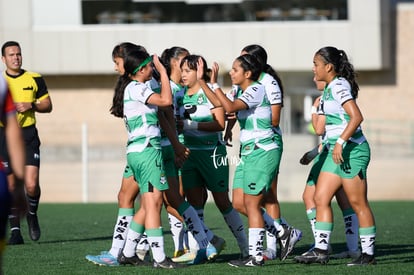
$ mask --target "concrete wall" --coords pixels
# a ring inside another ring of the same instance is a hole
[[[311,69],[313,53],[322,46],[333,45],[343,49],[353,57],[355,65],[361,70],[381,70],[389,67],[387,52],[388,44],[387,29],[389,16],[382,16],[381,8],[387,4],[387,0],[349,0],[349,20],[339,21],[309,21],[253,22],[197,24],[158,24],[80,25],[80,0],[59,1],[51,0],[0,0],[0,40],[16,40],[21,42],[25,58],[25,66],[43,74],[82,74],[111,73],[112,64],[109,55],[114,45],[122,41],[131,41],[145,46],[152,53],[160,53],[167,47],[178,44],[187,48],[194,53],[202,54],[206,59],[218,61],[224,71],[229,70],[231,62],[243,46],[252,43],[259,43],[273,53],[269,57],[269,64],[277,64],[279,71],[302,71]]]

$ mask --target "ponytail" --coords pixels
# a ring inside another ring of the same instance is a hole
[[[334,66],[334,70],[339,77],[343,77],[350,83],[351,87],[351,93],[354,99],[358,97],[359,86],[356,80],[356,73],[353,66],[349,61],[347,56],[345,52],[334,47],[324,47],[317,51],[316,54],[322,57],[327,65],[329,63]]]
[[[257,44],[246,45],[242,50],[242,52],[245,52],[254,56],[259,62],[262,67],[261,70],[266,73],[267,73],[273,77],[277,82],[279,86],[281,92],[282,100],[282,105],[283,107],[283,102],[284,90],[282,82],[280,77],[277,72],[273,69],[271,65],[267,64],[267,58],[268,58],[266,50],[261,46]]]

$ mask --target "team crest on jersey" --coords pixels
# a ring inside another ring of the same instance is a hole
[[[167,181],[166,177],[164,173],[162,173],[160,177],[160,183],[162,184],[166,184],[167,182]]]
[[[204,102],[204,98],[203,95],[200,94],[198,97],[197,102],[198,105],[200,105]]]

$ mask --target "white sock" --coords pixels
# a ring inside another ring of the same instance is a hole
[[[136,253],[136,247],[141,237],[142,233],[138,233],[134,228],[130,227],[130,228],[128,231],[126,240],[125,245],[123,249],[123,254],[127,257],[133,257]]]
[[[313,208],[306,210],[306,213],[311,226],[312,231],[314,238],[316,235],[315,229],[316,217],[316,208]]]
[[[147,232],[148,238],[150,245],[154,261],[159,262],[161,262],[165,260],[166,256],[164,250],[164,240],[162,231],[162,227],[158,229],[148,229]]]
[[[189,231],[187,235],[188,235],[188,243],[190,251],[198,251],[200,248],[199,244],[195,238],[194,238],[193,234]]]
[[[148,251],[150,249],[149,245],[149,241],[146,233],[143,233],[136,247],[136,251]]]
[[[172,235],[175,251],[179,251],[184,249],[183,246],[184,227],[182,222],[173,215],[169,213],[168,214],[168,218],[170,226],[170,230]]]
[[[364,228],[359,228],[359,232],[360,236],[362,253],[365,253],[369,255],[374,255],[375,244],[376,232],[376,228],[377,227],[373,226],[372,227]]]
[[[328,251],[331,233],[332,233],[333,225],[332,223],[324,222],[316,222],[315,227],[315,248]]]
[[[263,258],[263,244],[264,240],[265,230],[264,228],[249,228],[249,255],[255,257],[257,261],[261,261]]]
[[[134,214],[134,209],[132,208],[120,208],[118,211],[118,215],[116,223],[114,229],[112,241],[112,245],[109,251],[110,254],[116,258],[117,258],[120,252],[123,248],[125,244],[126,238],[128,231],[130,223]]]
[[[267,232],[266,236],[266,240],[267,250],[269,250],[275,254],[276,256],[277,250],[277,240],[276,236],[268,232]]]

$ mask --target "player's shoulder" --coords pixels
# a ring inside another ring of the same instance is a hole
[[[21,75],[25,75],[35,78],[41,78],[42,76],[41,74],[36,72],[30,71],[23,71],[25,72]]]
[[[259,82],[265,85],[266,84],[273,81],[274,79],[274,77],[268,73],[263,72],[260,77],[259,80]]]
[[[346,78],[342,77],[336,77],[335,80],[334,78],[330,84],[331,87],[332,85],[332,88],[338,88],[350,86],[350,84],[348,80]]]

